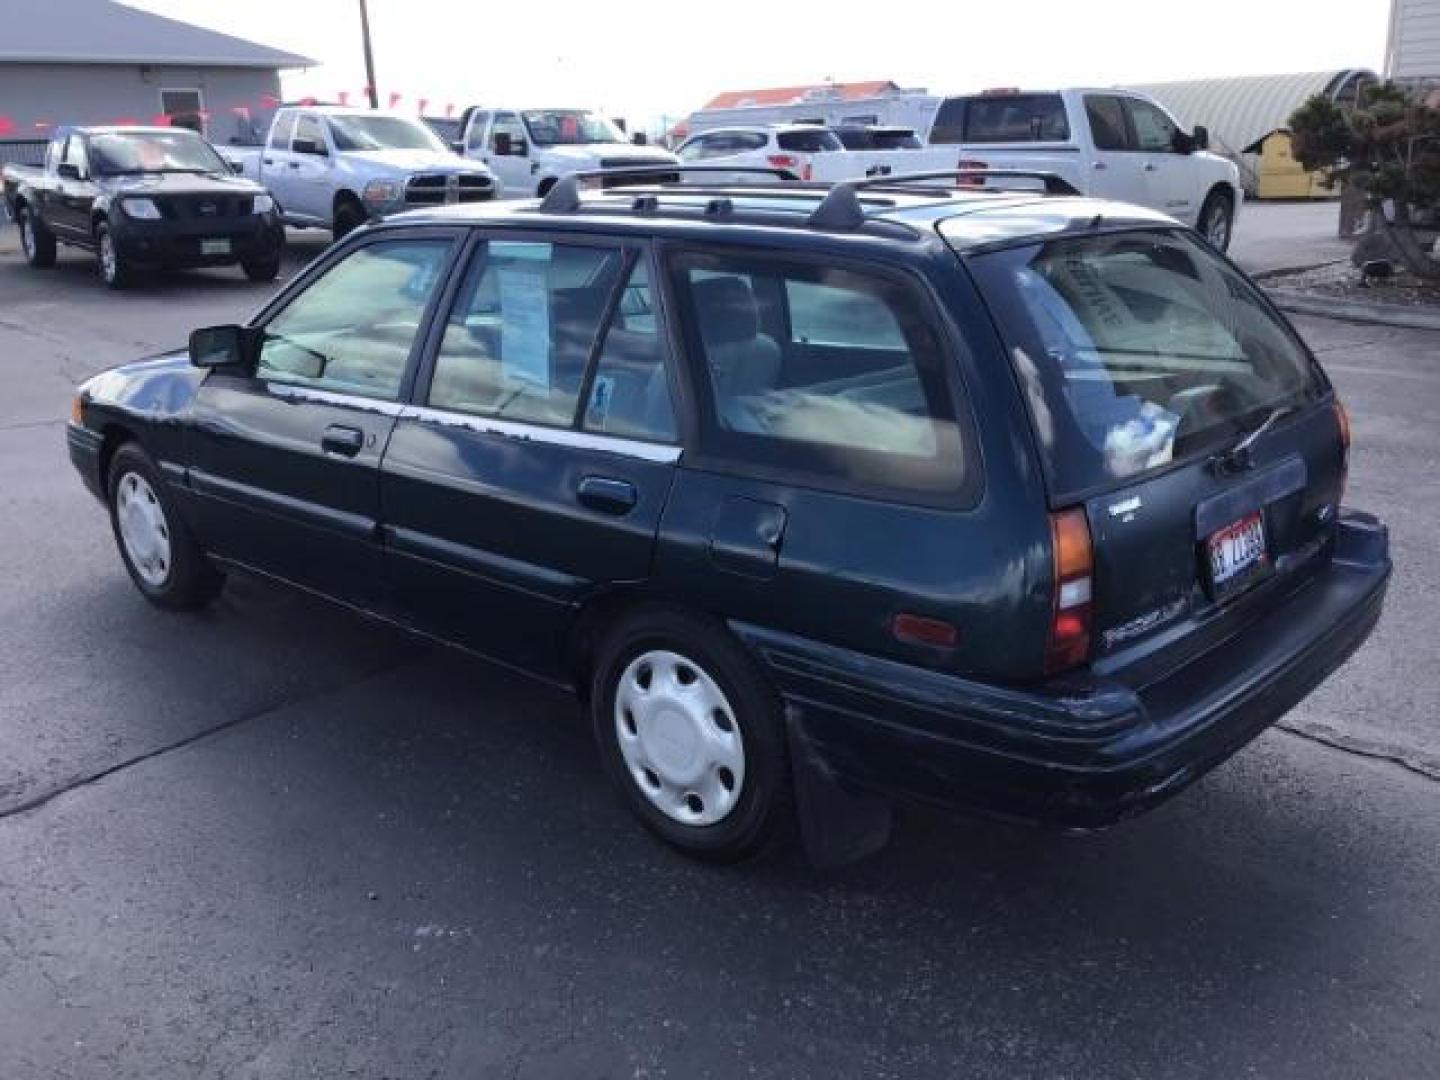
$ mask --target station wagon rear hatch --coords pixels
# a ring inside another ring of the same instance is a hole
[[[1242,619],[1230,613],[1253,609],[1258,595],[1319,567],[1333,533],[1345,470],[1343,420],[1324,375],[1296,336],[1244,276],[1182,229],[1146,228],[1064,235],[970,255],[966,259],[997,323],[1026,406],[1054,508],[1083,511],[1094,552],[1088,655],[1100,666],[1123,663],[1174,641],[1173,662],[1223,639]]]

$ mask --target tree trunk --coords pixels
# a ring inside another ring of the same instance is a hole
[[[1412,274],[1422,279],[1430,281],[1440,281],[1440,261],[1427,252],[1415,233],[1410,222],[1409,209],[1403,202],[1396,201],[1394,205],[1394,222],[1390,221],[1382,209],[1377,209],[1372,219],[1379,222],[1399,259]]]

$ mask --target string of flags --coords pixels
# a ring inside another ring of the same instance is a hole
[[[0,111],[0,139],[20,139],[44,136],[57,126],[74,123],[94,123],[115,126],[172,126],[177,114],[158,113],[147,118],[128,116],[101,118],[94,116],[35,121],[27,128],[8,114]],[[266,92],[253,102],[229,106],[227,112],[245,125],[251,124],[257,116],[272,112],[284,103],[280,97]],[[429,116],[432,104],[439,105],[434,99],[391,91],[386,96],[387,108],[397,112],[405,101],[412,102],[416,115]],[[356,103],[367,106],[371,97],[371,88],[367,86],[357,91],[341,90],[328,100],[346,106]],[[301,107],[315,106],[322,103],[318,97],[305,96],[292,103]],[[443,105],[443,118],[453,120],[459,108],[456,103],[450,102]],[[209,124],[216,114],[208,108],[196,114],[203,123]]]

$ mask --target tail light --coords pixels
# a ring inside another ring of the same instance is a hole
[[[801,169],[801,162],[796,156],[787,154],[772,154],[767,157],[768,164],[773,167],[795,171],[802,180],[810,180],[811,167],[807,164]]]
[[[1091,638],[1093,583],[1093,552],[1087,519],[1082,509],[1075,508],[1053,514],[1050,519],[1052,543],[1053,575],[1052,618],[1045,661],[1046,673],[1054,673],[1080,665],[1089,658]]]
[[[1337,495],[1336,505],[1337,509],[1342,506],[1347,482],[1351,447],[1351,430],[1347,412],[1343,405],[1337,397],[1334,405],[1341,444],[1341,463],[1339,489]]]
[[[957,163],[957,169],[964,170],[988,169],[988,163],[984,161],[960,158]],[[957,187],[985,187],[985,177],[958,177],[957,182]]]

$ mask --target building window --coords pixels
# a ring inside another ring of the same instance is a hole
[[[161,89],[160,94],[162,113],[169,118],[171,126],[187,128],[203,135],[205,129],[203,114],[204,110],[202,92],[198,89]]]

